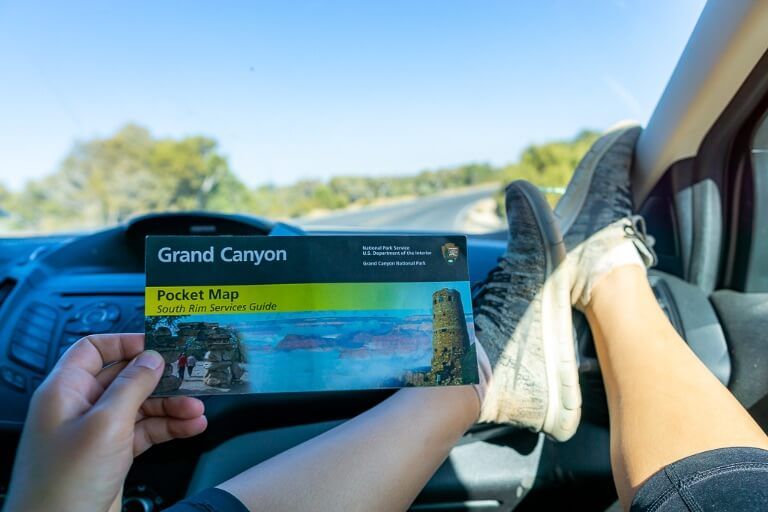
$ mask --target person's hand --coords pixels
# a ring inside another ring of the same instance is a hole
[[[7,512],[66,511],[107,511],[114,505],[118,511],[123,482],[134,458],[156,444],[201,433],[207,425],[202,402],[191,397],[149,398],[164,370],[164,359],[156,352],[144,350],[144,334],[106,334],[89,336],[80,340],[68,350],[34,394],[18,450],[6,506]]]

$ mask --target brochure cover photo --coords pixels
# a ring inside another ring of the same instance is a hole
[[[294,237],[148,237],[146,247],[146,347],[160,352],[167,363],[155,395],[192,395],[325,391],[471,384],[479,382],[464,237],[400,236],[396,237],[308,236]]]

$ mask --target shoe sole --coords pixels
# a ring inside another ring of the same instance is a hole
[[[541,430],[558,441],[566,441],[576,432],[581,416],[581,397],[577,367],[578,362],[572,323],[572,313],[570,299],[570,280],[565,263],[566,251],[558,222],[549,205],[536,187],[527,182],[515,182],[519,189],[525,196],[530,204],[545,247],[546,265],[546,280],[540,294],[544,352],[548,389],[548,403],[544,421]]]
[[[554,213],[559,222],[561,232],[564,236],[569,230],[582,210],[597,166],[604,156],[613,146],[617,140],[629,130],[638,126],[634,123],[624,122],[613,127],[597,141],[602,144],[596,144],[587,153],[584,158],[584,165],[579,165],[573,175],[563,196],[556,206]]]

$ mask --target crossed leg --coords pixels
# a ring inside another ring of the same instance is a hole
[[[638,489],[649,477],[672,462],[713,449],[731,447],[751,447],[768,449],[768,438],[736,399],[694,354],[672,326],[658,305],[643,269],[637,266],[625,266],[614,269],[595,284],[586,313],[594,338],[607,394],[610,418],[611,455],[614,479],[621,502],[627,509]]]

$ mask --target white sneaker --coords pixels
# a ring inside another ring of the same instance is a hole
[[[563,241],[551,209],[537,188],[525,181],[516,181],[506,188],[506,208],[509,230],[507,251],[476,292],[473,300],[477,338],[487,354],[486,361],[480,348],[478,355],[482,374],[488,382],[482,402],[480,422],[506,423],[543,432],[560,441],[565,441],[575,433],[580,419],[581,401],[569,295],[570,282],[562,267],[565,256]],[[483,361],[490,362],[489,367],[483,368]]]

